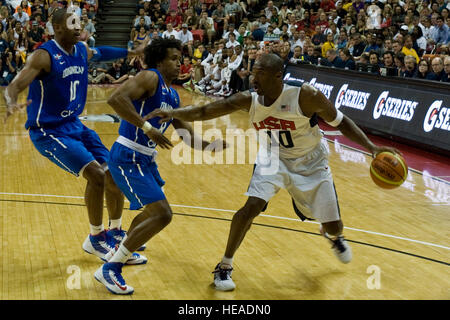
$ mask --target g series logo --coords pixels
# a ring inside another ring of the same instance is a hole
[[[370,93],[359,91],[348,89],[348,84],[344,84],[339,90],[335,102],[335,106],[337,109],[343,106],[361,110],[364,110],[370,96]]]
[[[291,74],[290,73],[286,73],[286,74],[283,79],[285,81],[298,81],[303,83],[304,81],[303,79],[295,78],[296,77],[291,77]]]
[[[429,132],[435,128],[450,131],[450,109],[442,106],[443,100],[437,100],[432,103],[427,112],[424,119],[423,128],[425,132]]]
[[[389,97],[389,91],[383,91],[378,98],[373,111],[373,118],[376,119],[380,118],[381,115],[410,122],[413,117],[415,109],[419,103],[415,101],[405,100],[393,97]]]
[[[316,78],[312,78],[309,82],[309,84],[313,86],[317,89],[321,91],[327,98],[328,99],[330,98],[332,90],[333,90],[334,86],[329,85],[317,82],[315,81],[317,80]]]

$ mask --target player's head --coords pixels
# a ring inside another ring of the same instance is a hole
[[[79,40],[81,27],[79,18],[76,14],[71,12],[64,8],[62,8],[55,11],[52,16],[52,25],[55,32],[55,36],[60,38],[56,40],[61,40],[70,44],[76,44]]]
[[[155,68],[159,70],[163,74],[171,81],[177,78],[180,70],[181,52],[182,48],[181,41],[174,39],[161,38],[155,39],[146,47],[144,52],[145,56],[144,61],[148,68]]]
[[[276,54],[269,53],[267,54],[262,54],[256,61],[253,67],[253,74],[252,82],[256,92],[260,95],[271,95],[271,93],[276,93],[276,92],[282,84],[282,80],[284,65],[283,60]]]

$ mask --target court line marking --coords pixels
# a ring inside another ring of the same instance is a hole
[[[450,247],[423,241],[388,234],[366,230],[344,226],[344,229],[386,237],[401,240],[407,241],[424,245],[436,247],[448,250],[450,250]],[[0,195],[30,196],[37,197],[52,197],[61,198],[80,199],[84,199],[84,197],[78,196],[51,195],[45,194],[36,194],[16,193],[0,192]],[[195,209],[209,211],[225,212],[230,213],[235,213],[237,210],[222,209],[198,206],[194,206],[175,204],[170,204],[170,206],[175,207]],[[260,214],[259,216],[276,219],[293,221],[300,222],[299,219],[264,214]],[[303,221],[305,222],[319,225],[319,222],[309,221]],[[124,201],[128,202],[127,200]]]

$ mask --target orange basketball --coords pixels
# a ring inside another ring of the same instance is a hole
[[[389,152],[380,152],[372,161],[370,167],[370,174],[372,179],[376,184],[382,188],[387,189],[391,189],[395,188],[399,186],[406,180],[408,173],[408,167],[403,157],[398,154],[394,154]]]

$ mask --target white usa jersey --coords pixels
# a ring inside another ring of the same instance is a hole
[[[271,106],[265,106],[261,104],[263,97],[252,91],[252,103],[249,111],[251,124],[257,131],[264,130],[268,133],[266,136],[270,144],[270,138],[274,133],[275,130],[278,134],[279,148],[279,154],[280,158],[289,159],[302,157],[316,148],[321,141],[322,135],[318,125],[316,116],[309,118],[304,115],[301,110],[298,103],[301,87],[284,84],[282,92],[276,101]]]

